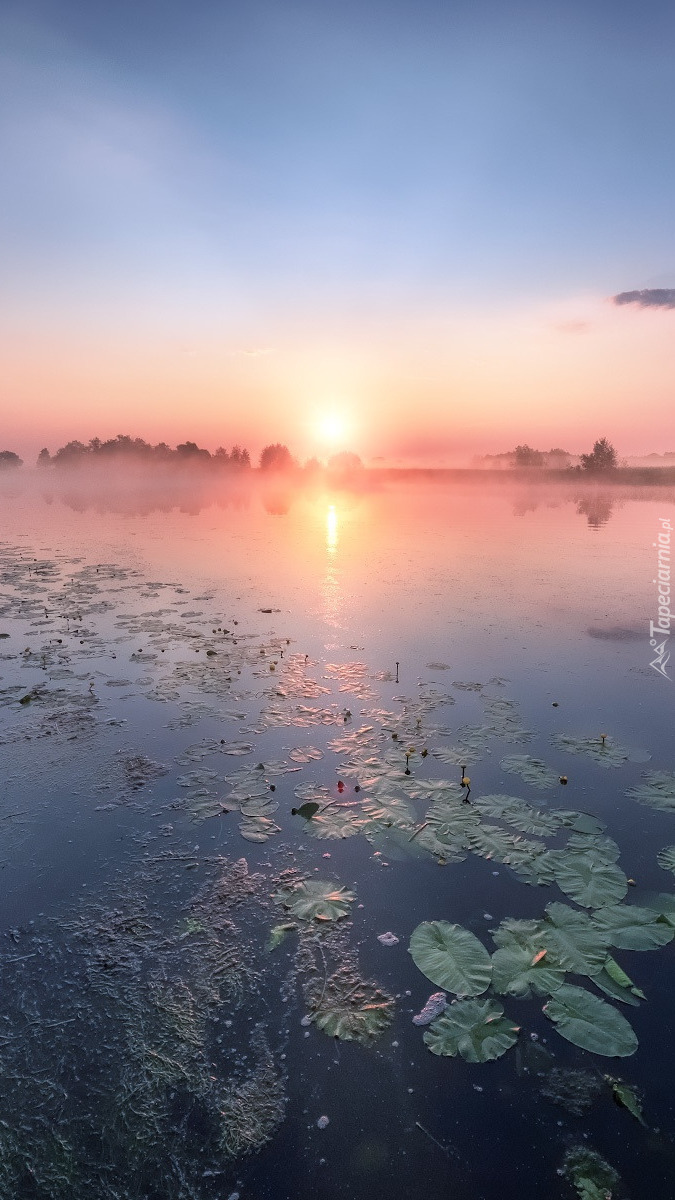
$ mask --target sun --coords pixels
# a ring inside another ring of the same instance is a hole
[[[340,414],[334,412],[323,415],[320,419],[318,425],[318,432],[322,441],[334,445],[343,440],[346,432],[346,423],[344,419]]]

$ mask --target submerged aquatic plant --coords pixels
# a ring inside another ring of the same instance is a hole
[[[294,916],[301,920],[326,922],[339,920],[349,916],[350,906],[355,899],[355,894],[344,887],[338,887],[335,883],[312,879],[300,881],[281,888],[276,897]]]
[[[586,1146],[581,1145],[572,1148],[566,1153],[561,1170],[562,1174],[569,1179],[577,1192],[580,1200],[620,1200],[621,1190],[621,1179],[615,1169],[598,1153]]]

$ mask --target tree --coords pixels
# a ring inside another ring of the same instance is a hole
[[[232,465],[244,468],[249,468],[251,464],[249,452],[246,448],[242,448],[235,444],[232,449],[230,457],[230,461]]]
[[[23,461],[16,453],[6,450],[1,452],[0,453],[0,469],[16,469],[23,465]]]
[[[179,444],[176,448],[176,455],[182,460],[189,461],[204,460],[212,458],[209,451],[205,449],[200,449],[196,443],[187,440],[184,444]]]
[[[526,444],[516,446],[514,453],[514,465],[517,467],[542,467],[544,464],[544,457],[542,453],[530,447]]]
[[[52,461],[49,450],[47,448],[43,448],[40,452],[37,459],[36,466],[42,468],[50,466]]]
[[[593,473],[603,472],[615,469],[618,464],[616,450],[607,438],[603,437],[595,442],[591,453],[581,455],[580,461],[582,470]]]
[[[63,447],[59,448],[54,456],[53,461],[57,467],[68,467],[84,461],[91,452],[90,449],[81,442],[77,440],[72,440]]]
[[[260,457],[260,469],[263,471],[286,471],[292,469],[295,464],[289,449],[283,444],[278,443],[266,446],[263,450]]]

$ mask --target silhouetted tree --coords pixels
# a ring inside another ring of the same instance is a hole
[[[0,452],[0,469],[4,470],[9,469],[15,469],[21,467],[23,464],[23,460],[14,452],[13,452],[7,450]]]
[[[562,469],[569,466],[571,455],[566,450],[559,448],[551,448],[546,456],[547,466],[558,469]]]
[[[196,443],[188,441],[185,443],[179,444],[176,449],[176,453],[178,457],[184,460],[206,460],[212,458],[208,450],[199,448]]]
[[[39,454],[36,462],[36,466],[42,468],[50,466],[52,462],[51,456],[49,451],[47,448],[43,448]]]
[[[540,452],[530,447],[526,444],[516,446],[514,453],[514,465],[517,467],[542,467],[544,464],[544,455]]]
[[[603,437],[595,442],[591,453],[582,455],[580,461],[582,470],[589,472],[603,472],[617,468],[618,463],[616,451],[608,439]]]
[[[54,465],[58,467],[69,467],[83,462],[91,453],[90,449],[81,442],[77,440],[72,440],[62,447],[58,449],[53,458]]]
[[[247,449],[234,445],[230,455],[230,461],[233,465],[248,469],[251,466],[249,453]]]
[[[292,456],[287,446],[278,443],[266,446],[263,450],[260,457],[260,469],[263,471],[286,471],[292,469],[295,464]]]

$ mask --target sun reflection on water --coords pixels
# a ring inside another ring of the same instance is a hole
[[[340,617],[342,602],[340,578],[337,555],[339,539],[339,522],[337,510],[334,504],[330,504],[325,515],[326,549],[327,561],[325,575],[322,588],[324,607],[324,619],[327,625],[337,629],[341,626]]]
[[[334,505],[330,504],[326,516],[326,549],[329,554],[334,554],[338,546],[339,532],[338,515]]]

